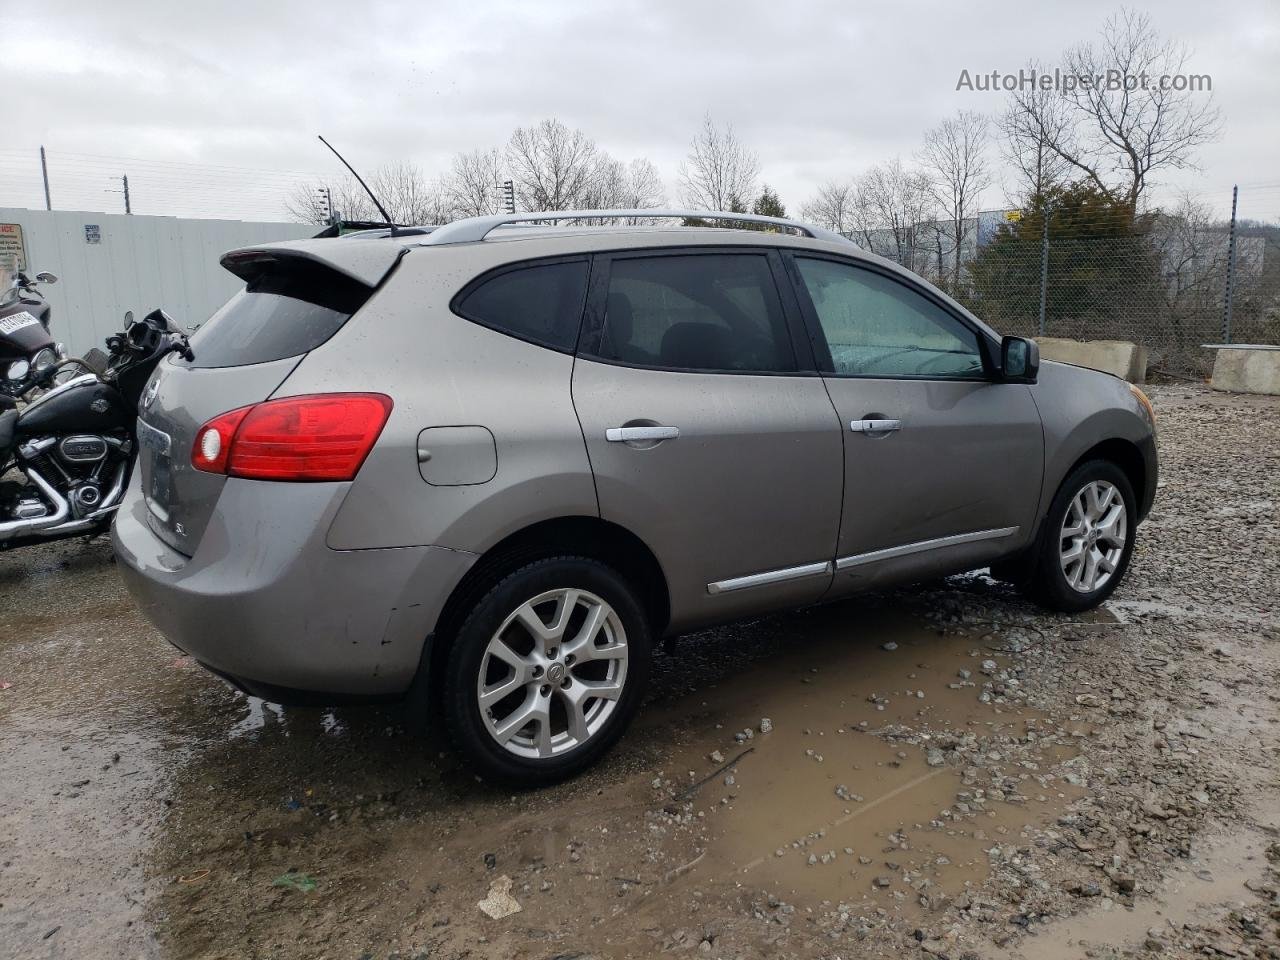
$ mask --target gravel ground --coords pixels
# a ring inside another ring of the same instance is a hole
[[[568,785],[512,797],[477,784],[438,743],[407,737],[391,712],[281,710],[233,693],[173,651],[133,611],[101,541],[0,555],[0,874],[0,957],[560,958],[677,956],[742,957],[1280,957],[1280,531],[1280,399],[1227,396],[1184,386],[1151,388],[1159,419],[1162,482],[1127,578],[1105,610],[1079,618],[1048,616],[977,574],[680,638],[656,658],[652,696],[638,724],[608,761]]]

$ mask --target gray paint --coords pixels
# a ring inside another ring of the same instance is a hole
[[[210,524],[192,557],[177,553],[150,533],[139,481],[133,482],[113,526],[113,542],[126,583],[144,612],[176,646],[218,671],[278,686],[361,695],[396,693],[406,690],[418,665],[423,643],[448,595],[438,585],[457,582],[475,559],[471,554],[434,547],[349,551],[328,550],[323,535],[347,492],[347,483],[287,484],[232,479],[222,489],[216,522]]]
[[[746,231],[621,228],[497,230],[487,242],[422,244],[419,238],[324,241],[286,246],[371,279],[381,266],[390,274],[375,295],[337,334],[294,366],[214,372],[166,367],[152,417],[172,428],[176,450],[191,443],[200,418],[263,398],[330,391],[383,390],[394,397],[394,410],[355,482],[338,484],[286,484],[214,479],[179,506],[204,526],[169,546],[149,527],[140,471],[115,524],[115,542],[131,588],[163,631],[200,660],[231,674],[281,686],[345,693],[400,693],[406,689],[439,614],[473,561],[506,537],[542,520],[596,516],[629,530],[656,555],[671,595],[671,631],[985,564],[1031,544],[1050,498],[1071,466],[1098,441],[1119,438],[1140,446],[1149,467],[1144,509],[1155,487],[1153,430],[1126,384],[1100,373],[1045,362],[1038,384],[711,374],[647,370],[580,359],[508,337],[453,315],[447,304],[468,281],[496,265],[542,256],[649,247],[735,244],[821,251],[870,262],[920,283],[899,269],[846,244]],[[609,430],[637,426],[677,427],[671,439],[610,442]],[[854,433],[848,423],[869,418],[901,421],[893,433]]]
[[[1014,527],[1023,531],[1008,542],[970,543],[956,554],[978,564],[1026,544],[1035,531],[1035,515],[1042,488],[1044,453],[1040,418],[1027,385],[985,382],[832,378],[825,381],[844,428],[844,505],[837,556],[847,557],[979,530]],[[878,563],[837,570],[832,596],[857,591],[870,582],[884,583]],[[902,423],[898,430],[878,436],[849,430],[851,420],[893,418]],[[887,567],[911,573],[912,564],[886,560]],[[946,546],[938,554],[954,551],[957,546]]]
[[[631,368],[580,359],[574,370],[573,393],[596,479],[601,516],[635,533],[654,553],[668,578],[674,630],[726,619],[777,606],[803,603],[820,597],[830,581],[830,574],[763,583],[751,590],[707,592],[707,583],[831,559],[840,515],[842,446],[837,419],[820,378],[682,373]],[[657,442],[608,442],[605,430],[638,422],[678,426],[679,438]]]
[[[431,486],[461,486],[487,483],[496,476],[498,468],[496,442],[491,431],[482,426],[441,426],[424,429],[418,436],[417,453],[420,475]]]

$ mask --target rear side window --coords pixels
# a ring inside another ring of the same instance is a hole
[[[506,270],[486,279],[460,297],[453,310],[460,316],[503,333],[561,351],[572,352],[575,348],[586,295],[588,265],[585,260],[543,263]]]
[[[798,367],[767,256],[759,254],[695,254],[612,260],[600,352],[602,358],[649,367],[717,372],[792,372]]]
[[[186,365],[198,368],[228,367],[262,363],[305,354],[331,338],[372,293],[370,288],[321,265],[293,259],[257,276],[193,333],[190,342],[196,360]]]

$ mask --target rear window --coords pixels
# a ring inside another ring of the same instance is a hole
[[[318,264],[294,259],[258,276],[196,330],[189,341],[196,360],[186,365],[198,368],[228,367],[262,363],[305,354],[330,339],[373,293],[368,287]]]
[[[585,300],[588,266],[585,260],[545,263],[505,270],[482,280],[470,290],[464,290],[453,308],[460,316],[515,337],[566,352],[572,352],[575,348]]]

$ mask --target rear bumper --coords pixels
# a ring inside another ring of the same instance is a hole
[[[423,645],[450,593],[476,557],[471,554],[433,546],[338,551],[324,545],[328,528],[346,493],[347,483],[287,484],[232,479],[226,483],[195,554],[189,558],[171,549],[151,532],[136,474],[112,528],[113,545],[127,586],[145,614],[175,646],[245,690],[265,694],[288,692],[290,700],[380,699],[406,693],[419,664]]]

